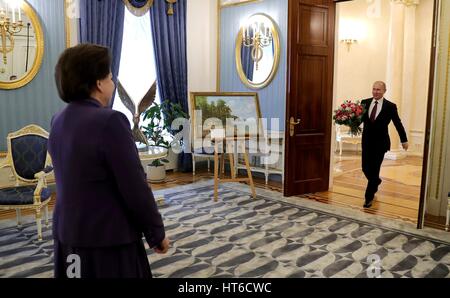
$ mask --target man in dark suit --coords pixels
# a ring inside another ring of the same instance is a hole
[[[371,208],[375,193],[378,191],[378,187],[382,181],[379,176],[381,165],[383,161],[385,153],[390,150],[391,144],[388,131],[388,125],[392,120],[398,133],[404,150],[408,150],[408,142],[406,133],[399,117],[396,105],[383,97],[386,92],[386,86],[384,82],[378,81],[373,84],[372,94],[373,98],[366,99],[361,102],[366,111],[363,117],[364,128],[362,136],[362,169],[368,181],[365,196],[364,208]]]

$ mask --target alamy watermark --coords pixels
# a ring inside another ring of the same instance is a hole
[[[280,128],[280,118],[270,118],[270,131],[262,129],[269,126],[269,119],[265,118],[248,118],[243,120],[234,118],[219,119],[214,117],[203,119],[201,110],[196,110],[193,115],[194,119],[202,119],[202,121],[194,121],[193,126],[190,120],[183,118],[178,118],[173,121],[171,125],[172,131],[177,131],[175,138],[183,143],[183,146],[171,146],[173,152],[177,154],[182,152],[187,153],[200,152],[209,154],[213,154],[216,148],[218,148],[218,153],[237,153],[262,154],[261,164],[275,165],[281,157],[279,146],[284,144],[272,140],[281,139],[280,134],[285,134]],[[176,142],[171,143],[176,145]]]
[[[370,278],[380,278],[381,276],[381,259],[379,255],[373,254],[374,255],[370,255],[367,257],[367,261],[369,265],[370,266],[366,269],[367,277]]]
[[[81,278],[81,259],[79,255],[75,254],[71,254],[69,255],[68,255],[66,260],[69,265],[68,266],[66,270],[66,274],[67,278],[72,279],[77,278],[77,279]]]

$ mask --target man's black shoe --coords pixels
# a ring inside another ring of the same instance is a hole
[[[367,200],[363,206],[365,208],[370,208],[372,205],[373,200],[369,200],[368,202]]]

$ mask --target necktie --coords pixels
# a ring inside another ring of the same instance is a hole
[[[378,102],[376,99],[375,104],[371,113],[370,117],[370,121],[373,122],[375,121],[377,110],[377,106]]]

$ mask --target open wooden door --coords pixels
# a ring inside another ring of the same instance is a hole
[[[333,0],[289,0],[288,51],[288,69],[287,90],[285,176],[284,195],[289,196],[328,190],[329,184],[330,154],[333,86],[335,7]]]

